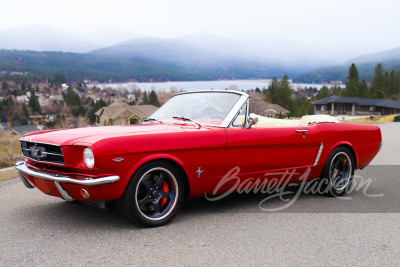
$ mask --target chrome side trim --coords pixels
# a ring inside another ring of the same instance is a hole
[[[313,166],[316,166],[318,164],[320,157],[322,153],[323,147],[324,147],[323,143],[321,143],[314,163]]]
[[[57,182],[55,182],[55,185],[60,193],[64,200],[69,201],[74,201],[74,200],[61,185]]]
[[[16,165],[16,169],[21,172],[35,177],[60,183],[69,183],[81,185],[86,186],[92,186],[104,184],[117,182],[120,178],[119,176],[110,176],[93,179],[94,178],[86,178],[86,180],[79,180],[66,176],[58,176],[54,174],[41,172],[29,169],[24,162],[17,162]]]

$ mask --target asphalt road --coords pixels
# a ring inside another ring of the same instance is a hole
[[[110,265],[114,266],[131,265],[249,265],[336,265],[398,266],[400,258],[400,143],[398,138],[400,123],[387,123],[380,126],[383,132],[384,146],[372,165],[361,171],[357,171],[359,187],[345,199],[341,199],[301,193],[296,197],[299,188],[289,188],[293,193],[286,196],[287,202],[271,196],[274,194],[233,195],[219,201],[211,202],[202,198],[187,201],[178,216],[167,226],[151,229],[140,228],[131,224],[117,213],[78,203],[67,203],[62,200],[44,195],[36,189],[30,191],[16,178],[0,182],[0,266],[47,266]],[[265,210],[281,208],[291,201],[290,207],[277,212],[269,212]],[[267,197],[272,197],[269,201],[261,202]],[[370,182],[368,186],[359,182]]]

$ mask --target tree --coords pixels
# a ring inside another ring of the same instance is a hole
[[[30,95],[30,96],[28,104],[31,108],[32,114],[36,112],[40,114],[41,114],[41,108],[39,103],[38,98],[35,94],[34,90],[32,89],[31,88]]]
[[[358,96],[362,98],[367,98],[368,96],[368,87],[367,82],[363,79],[359,84],[358,92],[359,90]]]
[[[346,86],[342,93],[343,93],[344,96],[353,97],[355,97],[359,95],[359,77],[358,70],[354,63],[350,66],[348,73],[348,78],[347,76],[348,81],[346,82]]]
[[[24,82],[22,82],[21,87],[22,94],[25,94],[26,92],[26,87]]]
[[[24,104],[26,103],[22,104],[22,110],[25,118],[28,119],[30,118],[29,113],[29,111],[26,105]]]
[[[304,97],[303,96],[297,104],[298,105],[297,107],[295,116],[298,117],[300,117],[304,115],[308,115],[313,114],[313,106],[311,102],[309,101]]]
[[[377,64],[374,71],[374,76],[372,84],[372,86],[376,92],[380,90],[383,92],[385,92],[385,80],[384,69],[381,64]]]
[[[3,79],[2,84],[2,90],[5,92],[9,90],[9,86],[7,82]]]
[[[67,92],[64,98],[67,105],[72,106],[77,106],[81,105],[81,100],[79,96],[79,95],[76,94],[72,88],[68,88],[67,91]]]
[[[265,92],[266,96],[266,100],[271,103],[274,103],[287,108],[292,104],[292,99],[291,97],[293,92],[292,91],[289,84],[288,77],[285,75],[279,82],[276,77],[273,77],[270,84]]]
[[[74,116],[78,117],[79,115],[79,108],[77,107],[73,107],[71,111]]]
[[[147,92],[144,92],[143,97],[143,104],[145,105],[149,104],[149,100],[147,96]]]
[[[85,116],[86,114],[86,109],[81,105],[78,107],[79,113],[81,116]]]
[[[158,98],[154,90],[152,90],[149,95],[149,104],[152,105],[159,107],[161,106],[159,102]]]
[[[20,124],[23,125],[27,125],[28,123],[28,119],[24,117],[20,119]]]
[[[278,104],[284,107],[289,107],[292,101],[292,95],[293,93],[291,87],[290,89],[289,81],[287,75],[284,75],[284,76],[279,82],[278,92],[279,100]]]
[[[265,91],[263,91],[265,95],[267,101],[271,103],[277,103],[278,99],[278,95],[277,92],[279,89],[279,85],[278,81],[276,77],[273,77],[270,83]]]
[[[3,113],[0,114],[0,119],[1,123],[7,123],[7,115]]]
[[[88,111],[88,115],[90,123],[94,124],[96,121],[96,117],[95,113],[100,109],[105,106],[107,106],[106,102],[101,98],[99,99],[101,100],[94,101],[92,104],[92,109],[91,107]]]
[[[332,94],[338,96],[342,96],[342,89],[340,87],[336,86],[332,89]]]
[[[398,92],[397,87],[396,74],[394,70],[392,70],[388,76],[388,82],[387,80],[388,89],[387,87],[388,93],[387,91],[388,95],[396,95]]]
[[[329,96],[329,90],[327,86],[323,86],[319,91],[317,97],[318,101],[320,99],[323,99]]]
[[[18,112],[14,112],[12,116],[12,118],[11,122],[12,126],[16,126],[20,124],[20,119],[21,119],[19,114]]]

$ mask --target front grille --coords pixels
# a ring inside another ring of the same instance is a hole
[[[37,161],[44,162],[60,164],[64,164],[64,157],[60,146],[49,144],[40,143],[34,142],[20,141],[21,145],[21,148],[24,156],[35,160]]]

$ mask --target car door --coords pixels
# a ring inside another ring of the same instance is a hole
[[[309,167],[313,165],[320,145],[313,136],[309,134],[308,127],[300,126],[281,126],[277,127],[268,127],[252,128],[248,129],[244,127],[231,127],[226,129],[227,135],[226,173],[236,167],[240,168],[239,178],[243,179],[252,178],[256,179],[271,178],[283,178],[288,171],[293,172],[292,177],[294,181]]]

